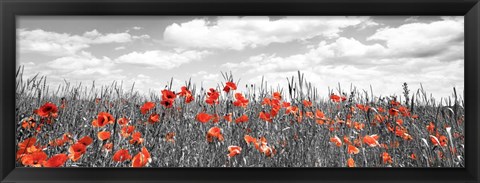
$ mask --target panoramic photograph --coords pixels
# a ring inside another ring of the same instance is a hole
[[[185,167],[208,168],[268,167],[355,168],[389,167],[402,168],[465,168],[464,37],[464,16],[17,16],[16,28],[16,167],[61,168],[89,167],[148,168],[170,168]]]

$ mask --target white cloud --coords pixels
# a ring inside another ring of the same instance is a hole
[[[412,16],[404,20],[406,22],[417,22],[419,17],[420,16]]]
[[[153,51],[137,52],[132,52],[121,56],[114,60],[117,63],[125,63],[137,65],[151,66],[157,68],[169,70],[178,67],[183,64],[189,63],[193,61],[197,61],[202,59],[206,56],[212,52],[204,51],[199,51],[193,50],[178,52],[172,52],[160,50],[151,50]]]
[[[83,79],[87,80],[87,78],[93,79],[102,78],[106,77],[111,78],[112,74],[121,72],[122,71],[114,68],[115,65],[111,59],[107,57],[98,58],[92,55],[91,53],[82,51],[77,55],[58,58],[45,64],[50,73],[57,76],[62,77],[73,79]],[[112,78],[115,79],[120,79],[118,78]]]
[[[401,83],[406,82],[415,90],[422,83],[427,92],[431,92],[437,97],[445,97],[452,93],[452,87],[456,86],[459,92],[463,90],[464,67],[463,54],[463,20],[448,18],[444,18],[443,20],[426,24],[413,23],[400,26],[396,28],[387,28],[379,30],[372,37],[386,41],[386,46],[377,43],[371,44],[365,44],[353,38],[340,37],[330,43],[323,41],[303,53],[282,57],[271,54],[260,54],[249,58],[245,61],[238,63],[226,63],[221,66],[247,77],[254,77],[246,82],[259,84],[262,74],[271,85],[281,84],[286,89],[286,77],[296,75],[297,70],[304,72],[308,80],[324,89],[319,91],[326,96],[328,86],[335,88],[339,82],[345,89],[352,83],[357,86],[361,86],[369,92],[369,84],[373,87],[374,91],[385,95],[394,94],[401,95]]]
[[[447,54],[456,53],[453,55],[449,55],[448,59],[463,58],[464,36],[464,24],[463,17],[459,18],[445,17],[442,20],[429,23],[411,23],[402,25],[398,27],[389,27],[380,29],[373,35],[367,38],[367,40],[376,40],[385,41],[385,43],[388,48],[388,55],[399,57],[427,57],[434,56],[441,57]]]
[[[49,32],[38,29],[29,31],[24,29],[17,29],[17,42],[20,53],[35,52],[46,54],[46,55],[57,56],[71,55],[82,49],[88,48],[89,46],[88,42],[82,36],[76,35],[72,35],[65,33],[62,34],[53,32]]]
[[[17,36],[18,46],[20,53],[26,53],[35,52],[50,56],[68,56],[75,55],[79,51],[88,48],[93,44],[121,43],[130,42],[135,39],[148,39],[149,35],[133,36],[126,32],[120,33],[109,33],[105,34],[101,33],[96,30],[88,31],[80,35],[74,35],[66,33],[61,33],[45,31],[41,29],[30,30],[24,29],[17,29]]]
[[[370,59],[380,57],[385,50],[385,48],[379,44],[365,45],[358,41],[352,38],[339,37],[334,43],[328,44],[324,41],[320,42],[317,46],[312,48],[307,52],[284,57],[278,57],[274,54],[270,55],[262,54],[250,57],[247,61],[236,63],[227,63],[222,65],[222,66],[232,70],[242,70],[242,68],[249,68],[244,70],[249,73],[268,72],[279,72],[303,70],[319,64],[324,65],[335,65],[339,64],[346,65],[350,64],[355,65],[363,65],[372,64],[375,60]]]
[[[148,35],[141,35],[139,36],[132,36],[133,39],[138,39],[142,40],[146,39],[150,39],[150,36]]]
[[[138,30],[144,29],[142,28],[144,27],[135,26],[131,29]]]
[[[122,46],[118,47],[116,47],[115,50],[123,50],[127,48],[123,46]]]
[[[197,19],[184,23],[178,24],[174,23],[166,28],[164,34],[164,38],[166,42],[179,47],[208,48],[241,50],[245,48],[254,48],[258,46],[264,46],[273,43],[284,43],[296,40],[303,40],[312,38],[318,36],[323,36],[327,38],[337,38],[344,27],[355,26],[367,22],[371,22],[370,17],[330,17],[326,16],[320,17],[288,17],[276,20],[271,20],[267,17],[255,17],[249,16],[247,17],[218,17],[217,21],[212,21],[205,19]],[[375,25],[371,23],[365,24],[366,25]]]

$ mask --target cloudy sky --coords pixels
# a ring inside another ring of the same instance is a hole
[[[30,77],[38,73],[48,76],[49,83],[54,87],[65,80],[75,83],[82,82],[89,85],[93,80],[101,84],[110,83],[114,80],[123,81],[126,87],[136,81],[136,89],[145,92],[150,90],[161,91],[173,76],[175,90],[191,77],[194,82],[207,88],[214,87],[223,80],[221,72],[232,72],[235,80],[241,79],[239,90],[245,90],[245,84],[258,84],[263,76],[270,86],[287,86],[286,77],[294,75],[299,70],[305,74],[305,78],[316,86],[323,95],[327,95],[328,87],[335,88],[339,84],[348,89],[352,83],[356,88],[369,90],[371,84],[375,94],[389,95],[402,93],[402,83],[407,82],[413,92],[422,84],[426,90],[436,97],[447,97],[451,95],[453,86],[462,93],[464,86],[464,17],[405,17],[399,16],[375,17],[247,17],[137,16],[54,16],[38,17],[20,16],[17,21],[17,65],[25,66],[25,76]]]

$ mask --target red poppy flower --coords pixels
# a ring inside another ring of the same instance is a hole
[[[401,103],[395,100],[391,100],[391,102],[390,102],[392,106],[399,106],[400,104]]]
[[[312,102],[307,100],[303,100],[303,105],[306,107],[311,107],[312,106]]]
[[[39,152],[34,152],[30,154],[26,155],[22,157],[22,164],[26,166],[37,167],[41,167],[44,163],[48,157],[46,153],[42,151],[37,151]]]
[[[334,102],[335,102],[339,103],[341,99],[340,96],[336,95],[332,93],[330,96],[330,99]]]
[[[174,101],[172,100],[163,100],[159,103],[162,103],[160,104],[166,107],[166,108],[170,108],[174,106],[173,105]]]
[[[390,108],[389,110],[389,114],[392,116],[397,116],[399,111],[398,110],[394,108]]]
[[[278,100],[282,100],[282,97],[280,93],[278,92],[274,92],[273,94],[273,98]]]
[[[330,138],[330,142],[331,142],[337,146],[339,147],[342,146],[342,142],[340,138],[339,137],[335,135],[335,136]]]
[[[409,109],[404,106],[400,106],[398,109],[399,111],[402,115],[402,116],[406,117],[411,115]]]
[[[197,114],[196,119],[198,121],[202,123],[206,123],[210,121],[212,118],[212,116],[206,113],[200,112],[202,113]]]
[[[271,117],[269,113],[266,113],[262,111],[261,113],[260,111],[259,118],[267,122],[272,122],[272,121]]]
[[[390,157],[389,153],[385,152],[383,152],[381,158],[382,156],[382,159],[384,164],[388,163],[392,163],[393,162],[391,156]]]
[[[349,158],[347,161],[347,166],[350,167],[355,167],[355,162],[353,158]]]
[[[378,143],[379,136],[375,134],[373,135],[365,135],[363,139],[363,142],[371,147],[374,147],[381,144]]]
[[[126,126],[122,127],[120,134],[121,132],[121,134],[124,138],[128,137],[132,134],[135,129],[135,126],[134,126],[128,125],[130,126]]]
[[[236,93],[235,95],[236,101],[232,104],[234,104],[234,106],[246,108],[247,106],[249,101],[247,100],[249,99],[244,98],[244,96],[240,93]]]
[[[62,138],[59,138],[49,142],[49,145],[55,147],[59,146],[63,146],[64,144],[65,143],[69,141],[71,141],[71,137],[70,133],[65,133]]]
[[[363,130],[365,126],[365,124],[363,123],[358,122],[354,122],[354,128],[357,130]]]
[[[121,149],[117,151],[113,156],[113,161],[117,162],[121,162],[132,159],[132,158],[128,150],[126,149]]]
[[[298,107],[294,106],[291,106],[287,107],[287,108],[285,112],[285,114],[292,114],[290,113],[296,114],[298,111]]]
[[[56,118],[58,115],[58,109],[56,105],[50,102],[46,102],[46,103],[39,108],[40,109],[35,110],[35,113],[40,116],[45,118],[52,117]]]
[[[228,113],[228,114],[224,116],[224,118],[227,122],[231,122],[232,120],[232,113]]]
[[[212,122],[215,123],[219,122],[219,120],[220,118],[218,114],[213,114],[212,117]]]
[[[133,157],[132,164],[131,166],[134,167],[143,167],[147,165],[151,160],[150,154],[146,148],[144,147],[142,147],[142,150],[138,154]]]
[[[144,139],[140,137],[143,135],[139,132],[134,132],[132,135],[132,139],[129,141],[131,145],[132,144],[139,144],[143,143]]]
[[[129,120],[129,119],[124,117],[119,119],[118,118],[117,123],[122,126],[123,126],[128,124]]]
[[[80,143],[84,145],[85,146],[86,146],[90,145],[93,141],[93,139],[91,137],[87,136],[84,137],[76,142],[79,143]]]
[[[142,114],[145,114],[150,110],[155,107],[155,103],[151,102],[145,102],[144,104],[140,109]]]
[[[166,134],[165,137],[165,141],[173,143],[175,142],[174,137],[175,137],[175,133],[174,132],[170,132]]]
[[[416,160],[416,156],[413,152],[410,156],[411,159]]]
[[[76,143],[73,145],[68,149],[69,155],[68,155],[71,160],[75,162],[76,161],[82,157],[82,156],[86,151],[86,146],[84,144],[80,143]]]
[[[206,136],[208,142],[213,142],[213,138],[217,138],[219,141],[223,141],[224,140],[223,135],[221,132],[221,129],[217,127],[213,127],[209,129]]]
[[[440,136],[439,136],[438,140],[440,141],[440,145],[446,147],[447,145],[448,140],[446,136],[442,135]]]
[[[106,140],[110,138],[111,134],[109,131],[100,131],[102,132],[98,132],[97,136],[99,140],[105,141]]]
[[[176,96],[176,95],[173,91],[167,90],[166,89],[161,91],[162,95],[162,100],[171,100],[171,101],[175,100]]]
[[[247,115],[243,114],[243,115],[236,119],[235,120],[236,123],[240,123],[247,122],[249,119]]]
[[[212,88],[211,89],[210,87],[209,92],[207,92],[207,96],[208,96],[206,100],[206,103],[210,105],[218,104],[218,99],[220,95],[219,92]]]
[[[35,128],[36,124],[36,122],[34,118],[33,117],[29,117],[29,118],[21,122],[23,123],[21,125],[23,129],[26,129]]]
[[[237,88],[236,84],[232,82],[226,82],[226,84],[223,90],[224,91],[227,93],[229,93],[230,90],[236,90]]]
[[[242,148],[238,146],[229,146],[228,148],[229,154],[226,156],[230,157],[233,157],[241,153]]]
[[[256,143],[257,141],[257,139],[249,135],[246,135],[245,134],[244,139],[247,144]]]
[[[93,120],[92,122],[92,126],[95,127],[103,127],[108,124],[113,124],[115,120],[112,115],[106,112],[101,112],[97,115],[97,119]]]
[[[348,153],[349,154],[358,154],[360,152],[358,148],[352,145],[348,145],[348,151],[347,149]]]
[[[107,144],[103,145],[103,150],[107,151],[111,151],[113,147],[113,143],[105,143]]]
[[[43,166],[46,167],[59,167],[63,166],[68,159],[68,157],[67,155],[62,153],[63,154],[57,154],[51,157],[51,158],[44,162]]]
[[[435,124],[432,122],[430,122],[429,125],[425,126],[427,127],[427,131],[432,134],[433,132],[434,134],[435,128]]]
[[[153,124],[160,121],[160,115],[155,113],[154,113],[149,116],[148,121],[150,124]]]
[[[188,90],[186,86],[182,86],[181,88],[181,92],[177,94],[180,96],[185,97],[185,103],[189,103],[193,101],[194,99],[191,93],[192,92]]]
[[[31,137],[26,139],[20,143],[18,144],[17,157],[15,158],[19,159],[24,156],[32,153],[42,151],[43,147],[39,146],[40,145],[35,145],[37,140],[35,137]]]

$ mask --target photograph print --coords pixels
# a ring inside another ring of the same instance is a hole
[[[464,16],[215,16],[17,16],[16,39],[16,167],[120,167],[169,168],[182,167],[274,167],[279,168],[296,167],[349,168],[382,167],[424,168],[465,167],[464,38]]]

